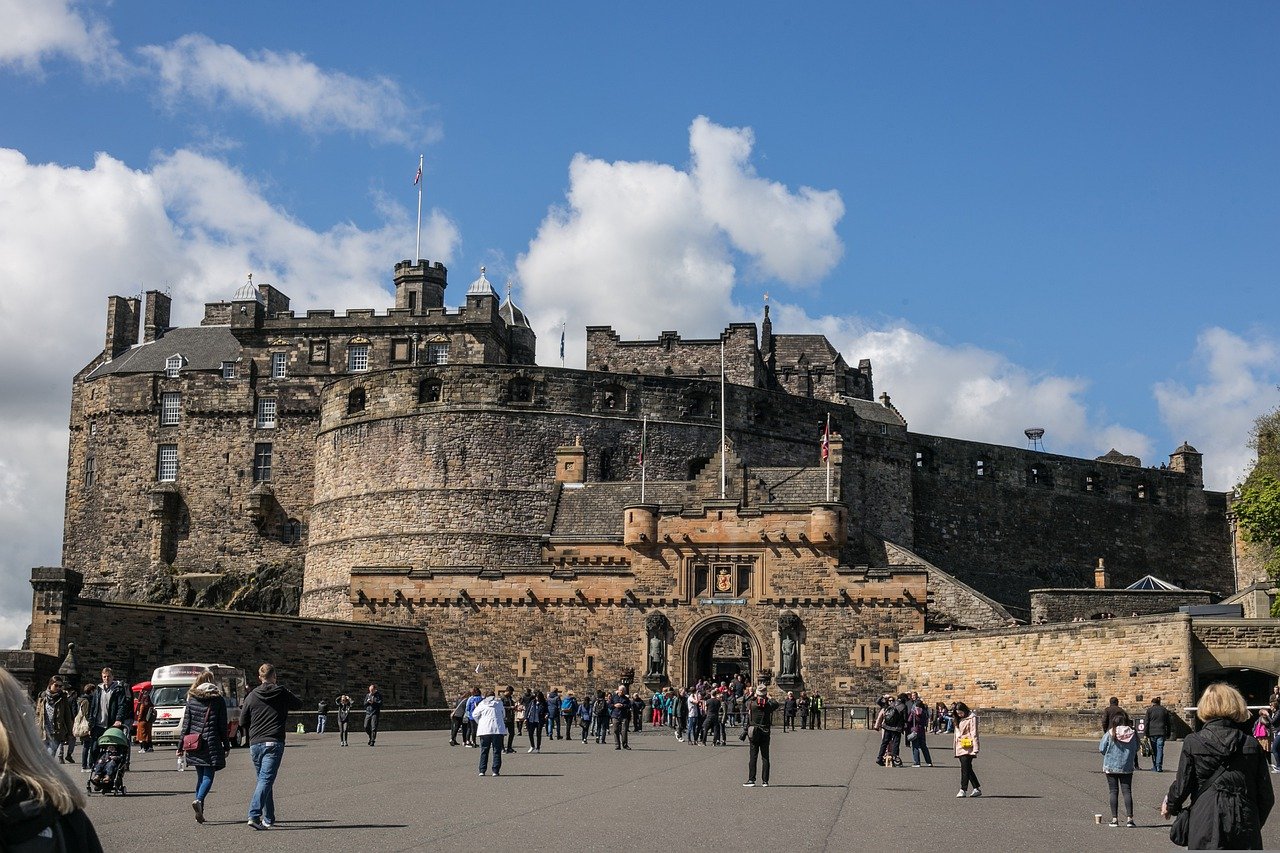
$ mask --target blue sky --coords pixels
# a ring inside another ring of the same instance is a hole
[[[1044,425],[1049,450],[1094,457],[1114,446],[1156,465],[1184,439],[1205,452],[1211,487],[1229,488],[1251,459],[1245,443],[1252,418],[1280,403],[1276,273],[1280,266],[1280,4],[1022,3],[651,4],[616,10],[602,4],[278,3],[181,4],[0,0],[0,353],[11,365],[0,381],[0,531],[14,548],[0,563],[0,636],[15,641],[25,623],[28,567],[59,562],[69,377],[101,347],[106,295],[170,287],[179,323],[195,323],[200,302],[229,296],[248,271],[288,292],[297,308],[387,307],[392,264],[413,254],[416,158],[426,154],[423,255],[450,265],[452,306],[483,263],[499,287],[508,282],[540,332],[540,361],[553,364],[560,322],[568,324],[569,364],[581,364],[584,325],[610,322],[627,338],[654,337],[665,328],[707,337],[732,321],[757,320],[767,290],[781,332],[826,332],[851,362],[872,357],[877,382],[916,430],[1021,445],[1024,426]]]

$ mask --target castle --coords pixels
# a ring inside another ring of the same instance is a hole
[[[897,684],[899,639],[929,631],[999,627],[1028,619],[1032,588],[1092,586],[1099,558],[1119,586],[1152,573],[1187,588],[1228,595],[1236,590],[1226,495],[1203,490],[1201,455],[1184,443],[1158,470],[1116,453],[1085,459],[914,433],[886,393],[875,399],[870,361],[851,367],[824,336],[775,334],[766,308],[762,324],[732,324],[715,340],[685,340],[673,331],[647,341],[624,341],[608,327],[588,327],[585,370],[536,365],[534,331],[509,295],[502,300],[481,271],[456,310],[443,307],[448,273],[441,263],[403,261],[394,267],[395,308],[294,313],[280,289],[249,281],[227,302],[209,303],[198,327],[171,328],[169,296],[109,297],[104,349],[73,378],[63,569],[38,569],[31,648],[61,656],[72,638],[93,648],[94,607],[165,607],[172,620],[233,619],[236,612],[288,614],[358,657],[365,628],[414,648],[395,657],[392,700],[402,705],[440,702],[477,680],[603,687],[627,673],[651,687],[737,673],[834,696],[863,696]]]

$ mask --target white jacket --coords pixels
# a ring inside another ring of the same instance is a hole
[[[508,734],[505,722],[505,711],[501,700],[494,696],[487,696],[476,705],[472,714],[477,724],[476,735],[504,735]]]

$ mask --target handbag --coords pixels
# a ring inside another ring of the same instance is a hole
[[[1190,813],[1194,800],[1181,810],[1175,816],[1169,832],[1170,841],[1176,846],[1187,847],[1189,843],[1189,833]],[[1233,753],[1221,763],[1205,785],[1197,794],[1195,800],[1209,792],[1222,774],[1228,769],[1229,765],[1238,753]]]
[[[78,712],[73,723],[72,730],[72,736],[79,738],[85,738],[89,737],[91,733],[91,729],[89,721],[82,712]]]
[[[197,733],[189,733],[182,736],[181,749],[182,753],[200,751],[203,746],[204,735]],[[206,707],[205,717],[201,727],[203,732],[207,728],[212,705]]]
[[[959,739],[959,746],[963,749],[971,749],[973,746],[973,739],[968,736],[964,736]]]
[[[912,731],[907,734],[906,739],[906,743],[912,743],[917,737],[917,732]]]

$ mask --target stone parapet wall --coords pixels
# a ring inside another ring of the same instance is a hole
[[[1213,604],[1218,597],[1207,591],[1181,590],[1175,591],[1155,590],[1092,589],[1048,589],[1031,591],[1031,621],[1036,624],[1178,612],[1180,606]]]
[[[972,707],[996,707],[1019,711],[1100,711],[1114,695],[1128,708],[1143,707],[1155,696],[1161,696],[1169,709],[1192,705],[1195,665],[1192,656],[1191,616],[1177,614],[1109,620],[1104,622],[1074,623],[905,637],[900,642],[900,676],[903,689],[918,690],[932,701],[964,701]]]

